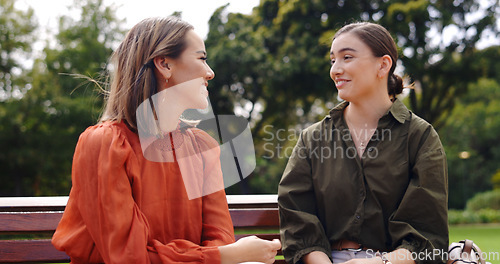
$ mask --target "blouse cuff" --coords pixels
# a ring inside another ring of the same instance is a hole
[[[325,248],[317,246],[312,246],[314,247],[309,247],[301,250],[296,253],[293,259],[293,263],[303,263],[302,260],[303,257],[308,254],[314,251],[319,251],[323,252],[328,256],[330,260],[332,260],[331,253],[331,251],[326,251]]]
[[[204,263],[210,264],[213,263],[221,263],[221,258],[219,248],[216,246],[212,246],[214,247],[202,247],[203,264]]]

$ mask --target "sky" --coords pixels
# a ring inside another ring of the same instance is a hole
[[[117,8],[116,12],[118,19],[126,18],[126,28],[129,29],[144,18],[160,16],[167,16],[176,11],[181,11],[183,20],[187,21],[195,27],[195,31],[204,39],[208,32],[208,21],[215,10],[219,7],[229,3],[227,11],[233,13],[237,12],[246,14],[250,14],[253,8],[259,4],[259,0],[138,0],[103,0],[106,6],[114,4]],[[68,13],[68,6],[74,1],[66,0],[16,0],[16,8],[24,10],[31,6],[39,20],[42,30],[53,28],[57,28],[57,17]]]

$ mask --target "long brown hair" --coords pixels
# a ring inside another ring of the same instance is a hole
[[[124,121],[132,131],[137,132],[136,111],[140,104],[153,95],[158,92],[154,67],[153,59],[159,56],[163,56],[175,59],[179,57],[186,47],[185,37],[187,32],[193,29],[193,26],[177,17],[168,17],[166,18],[152,18],[144,19],[133,27],[127,34],[125,38],[112,55],[110,60],[112,66],[111,83],[107,98],[104,112],[100,119],[100,122],[109,121]]]
[[[346,25],[336,32],[334,39],[344,33],[351,32],[360,38],[371,50],[375,57],[381,57],[388,54],[392,60],[392,65],[389,72],[388,83],[388,94],[394,97],[403,92],[403,82],[402,78],[394,73],[398,57],[397,47],[390,33],[382,26],[374,23],[366,22],[358,22]]]

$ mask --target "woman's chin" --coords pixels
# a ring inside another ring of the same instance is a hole
[[[199,103],[196,107],[196,109],[206,109],[208,106],[208,102],[207,98],[203,98],[203,100],[199,102]]]

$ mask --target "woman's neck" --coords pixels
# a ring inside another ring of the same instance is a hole
[[[356,120],[356,123],[360,121],[365,125],[368,124],[377,123],[378,121],[388,110],[391,107],[392,103],[391,99],[388,93],[387,77],[383,77],[385,78],[375,80],[371,87],[363,89],[367,92],[360,94],[360,95],[349,100],[349,104],[348,108],[345,113],[350,120]]]
[[[377,128],[379,119],[384,115],[393,103],[387,98],[387,100],[375,100],[371,102],[366,101],[362,103],[356,102],[351,102],[346,108],[344,112],[344,118],[349,129],[359,157],[361,158],[370,140]]]
[[[177,129],[180,118],[185,109],[181,108],[174,100],[170,100],[160,100],[160,105],[156,106],[158,119],[161,132],[166,133],[171,132]]]
[[[392,102],[387,94],[386,96],[379,98],[369,98],[365,100],[356,101],[350,102],[346,109],[345,113],[346,117],[353,122],[353,125],[373,126],[373,124],[377,124],[379,119],[388,111],[392,104]]]

